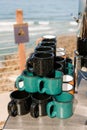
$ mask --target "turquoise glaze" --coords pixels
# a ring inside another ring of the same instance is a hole
[[[62,91],[63,75],[64,74],[60,71],[55,71],[55,78],[51,78],[45,77],[44,78],[39,80],[38,83],[39,81],[38,85],[38,89],[39,93],[44,93],[52,95],[60,94]]]
[[[47,111],[47,115],[52,118],[54,117],[61,118],[68,118],[72,116],[73,114],[73,100],[74,96],[73,95],[68,93],[69,92],[63,92],[59,95],[53,97],[55,98],[52,99],[55,99],[47,104],[47,109],[46,107]]]
[[[26,70],[25,69],[21,75],[17,77],[16,82],[16,87],[20,90],[25,90],[25,91],[33,93],[38,92],[38,88],[37,83],[38,85],[38,80],[41,78],[37,76],[34,76],[32,72],[29,72]]]
[[[67,62],[65,70],[66,74],[73,76],[74,76],[74,68],[73,64]]]

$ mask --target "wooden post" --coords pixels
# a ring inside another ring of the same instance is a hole
[[[19,58],[20,70],[21,72],[25,69],[26,57],[25,51],[25,47],[24,43],[19,43],[18,46]],[[23,11],[18,9],[16,12],[16,20],[17,24],[22,24],[23,22]]]

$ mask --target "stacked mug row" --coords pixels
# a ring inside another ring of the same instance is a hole
[[[73,68],[74,70],[72,63],[72,59],[71,59],[68,57],[58,56],[54,56],[54,54],[49,52],[50,51],[45,51],[48,50],[48,47],[43,47],[39,46],[37,47],[36,46],[34,53],[32,53],[30,57],[27,59],[26,64],[26,68],[29,72],[33,72],[34,74],[35,75],[43,77],[48,77],[52,78],[50,77],[55,77],[55,70],[57,70],[61,71],[65,74],[68,74],[73,75]],[[64,51],[59,51],[60,54],[64,53],[62,52]],[[39,50],[39,52],[37,51],[36,53],[37,48]],[[52,49],[51,46],[50,48]],[[61,48],[56,48],[59,49]]]
[[[49,94],[50,95],[56,95],[62,93],[62,91],[68,91],[72,90],[72,95],[74,92],[74,78],[73,76],[68,74],[66,75],[64,75],[62,71],[60,71],[56,70],[55,73],[55,77],[51,78],[53,77],[49,78],[51,77],[42,77],[34,75],[33,73],[26,70],[24,70],[21,75],[17,77],[15,84],[18,89],[18,90],[22,91],[24,90],[30,93],[36,93],[36,92]]]
[[[73,114],[73,104],[74,96],[71,94],[66,92],[62,92],[62,93],[58,95],[52,96],[45,94],[35,93],[31,94],[25,91],[21,91],[17,90],[13,92],[10,95],[11,100],[8,105],[8,111],[9,115],[14,117],[18,115],[21,116],[19,115],[24,115],[30,113],[30,115],[34,118],[36,118],[40,116],[47,116],[47,115],[51,118],[56,117],[61,119],[63,118],[65,119],[71,117]]]

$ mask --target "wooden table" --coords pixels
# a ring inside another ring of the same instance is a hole
[[[82,80],[79,87],[78,92],[78,94],[75,94],[74,107],[74,112],[73,116],[67,119],[50,118],[48,116],[36,118],[36,119],[31,117],[30,114],[24,115],[26,116],[21,116],[11,117],[9,116],[7,120],[3,129],[4,130],[9,130],[7,129],[14,130],[12,129],[18,130],[16,129],[25,130],[87,130],[87,81],[84,81]]]

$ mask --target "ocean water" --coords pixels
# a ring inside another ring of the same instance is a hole
[[[14,48],[15,44],[16,46],[14,39],[13,26],[16,22],[16,10],[18,9],[22,9],[23,11],[24,22],[27,22],[29,25],[29,43],[27,43],[27,47],[34,47],[36,39],[43,36],[44,35],[48,34],[52,34],[57,36],[59,35],[72,34],[77,32],[78,26],[76,22],[74,21],[73,16],[78,17],[78,8],[79,0],[40,0],[17,0],[19,1],[13,0],[3,0],[1,1],[0,2],[0,54],[9,53],[16,51],[17,47]],[[13,46],[13,50],[12,48]]]

